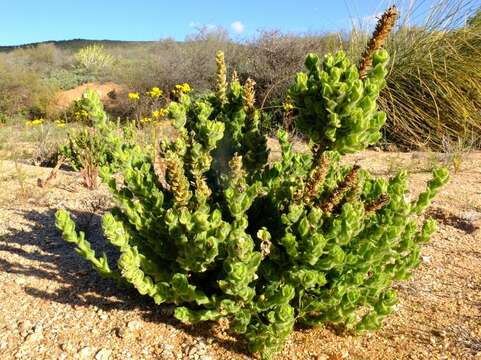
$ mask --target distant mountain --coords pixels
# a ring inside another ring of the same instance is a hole
[[[154,44],[157,42],[155,41],[134,41],[112,40],[100,40],[78,39],[70,39],[72,40],[48,41],[38,42],[19,45],[0,46],[0,52],[7,52],[15,49],[22,48],[26,48],[36,46],[40,44],[45,44],[50,43],[60,48],[75,50],[93,44],[101,44],[108,48],[108,47],[112,47],[135,46]]]

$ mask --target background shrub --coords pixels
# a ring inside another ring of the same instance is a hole
[[[265,31],[252,38],[234,42],[225,30],[201,28],[182,42],[167,39],[154,42],[125,42],[111,41],[93,42],[77,40],[35,45],[17,49],[7,48],[0,58],[0,62],[6,70],[0,72],[0,81],[5,83],[0,108],[8,112],[40,112],[50,93],[37,94],[43,88],[68,89],[89,81],[111,81],[126,85],[134,91],[143,92],[155,86],[170,90],[175,84],[187,82],[201,95],[214,80],[215,63],[212,55],[219,49],[223,50],[228,60],[228,80],[236,72],[239,79],[244,82],[248,77],[256,78],[256,102],[269,112],[263,128],[271,132],[282,125],[283,119],[280,110],[293,74],[302,69],[304,53],[312,51],[322,55],[333,49],[342,48],[354,59],[358,58],[367,41],[369,31],[365,31],[362,26],[356,25],[348,33],[288,34],[277,31]],[[479,147],[481,131],[481,59],[479,5],[473,0],[440,1],[431,8],[423,22],[416,13],[408,10],[401,14],[404,20],[394,32],[386,47],[392,56],[392,66],[387,78],[387,85],[381,94],[380,107],[389,114],[382,140],[408,147],[443,149],[443,141],[461,141]],[[116,116],[129,112],[128,103],[121,100]]]

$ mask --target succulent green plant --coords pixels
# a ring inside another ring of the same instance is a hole
[[[342,154],[362,150],[377,141],[385,115],[377,110],[376,100],[384,83],[388,54],[382,50],[374,54],[372,67],[363,79],[343,52],[327,56],[322,63],[315,54],[308,54],[306,61],[307,73],[299,73],[290,91],[298,127],[311,139],[308,152],[294,152],[286,132],[280,130],[278,137],[282,155],[280,160],[269,162],[267,140],[259,131],[260,110],[254,104],[254,81],[248,80],[243,86],[235,79],[227,85],[223,56],[218,54],[218,83],[215,92],[194,100],[184,93],[167,107],[178,137],[160,141],[154,153],[136,146],[125,146],[113,135],[104,141],[117,145],[111,146],[114,161],[101,167],[100,174],[114,196],[116,207],[103,217],[102,225],[106,238],[121,252],[115,268],[111,267],[106,255],[97,256],[82,233],[78,234],[67,210],[58,210],[55,222],[66,240],[76,245],[77,252],[87,260],[104,276],[136,288],[140,294],[150,296],[156,304],[175,304],[175,318],[187,323],[227,319],[232,331],[244,335],[251,351],[268,360],[279,352],[295,324],[313,325],[338,324],[350,330],[364,331],[377,329],[396,303],[393,281],[407,278],[419,263],[420,245],[426,242],[437,226],[431,218],[418,225],[417,218],[448,179],[447,169],[435,169],[425,191],[414,201],[408,201],[407,172],[401,171],[391,179],[377,178],[357,166],[339,164]]]

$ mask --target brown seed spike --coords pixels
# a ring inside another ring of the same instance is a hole
[[[383,46],[386,39],[389,34],[394,26],[399,14],[398,10],[395,6],[391,6],[388,10],[386,10],[377,23],[375,30],[362,56],[358,67],[360,78],[363,79],[366,77],[368,72],[372,65],[373,54]]]
[[[357,186],[358,180],[358,175],[360,168],[358,165],[354,165],[353,167],[343,180],[327,199],[321,206],[322,211],[329,214],[336,209],[348,191],[352,189]]]
[[[374,213],[382,208],[387,204],[388,204],[390,199],[388,195],[384,193],[377,199],[368,204],[366,204],[365,209],[365,213],[368,215],[374,214]]]
[[[312,202],[318,195],[324,182],[326,176],[328,172],[330,162],[327,156],[321,156],[317,162],[316,167],[312,173],[304,189],[303,194],[304,198],[304,202],[308,204]]]
[[[153,166],[154,172],[157,177],[158,181],[162,187],[166,190],[170,190],[170,186],[167,182],[166,179],[166,174],[167,164],[165,159],[160,155],[159,151],[157,151],[155,155],[155,160],[154,158]]]

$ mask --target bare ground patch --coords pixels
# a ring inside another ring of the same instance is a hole
[[[62,171],[46,188],[36,187],[37,178],[46,178],[51,170],[20,164],[20,169],[11,162],[1,162],[0,167],[0,301],[0,359],[249,359],[243,341],[237,341],[215,325],[183,326],[171,317],[171,308],[157,306],[133,292],[117,289],[113,283],[100,278],[60,237],[54,225],[54,211],[61,206],[71,210],[81,228],[86,231],[96,250],[110,250],[104,244],[99,229],[100,215],[110,207],[110,198],[104,187],[92,192],[82,187],[79,175]],[[422,251],[422,263],[410,281],[397,284],[400,302],[396,312],[388,317],[382,330],[368,335],[356,336],[338,333],[332,328],[298,329],[291,335],[280,359],[481,359],[481,237],[478,222],[481,217],[481,153],[466,155],[461,171],[452,175],[451,181],[434,202],[428,213],[439,220],[439,231]],[[387,175],[402,165],[412,172],[411,186],[414,194],[419,192],[429,176],[430,155],[421,153],[383,153],[370,151],[348,158],[380,175]]]

